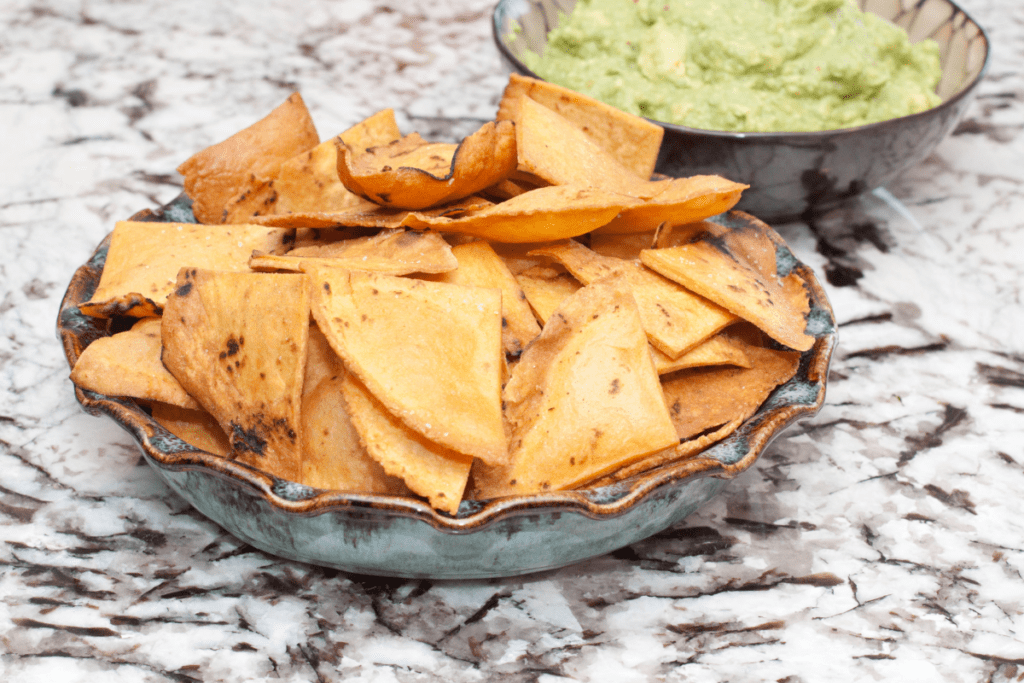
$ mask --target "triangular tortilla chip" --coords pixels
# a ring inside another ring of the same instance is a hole
[[[235,458],[281,478],[297,482],[301,473],[301,431],[300,410],[309,326],[308,281],[305,275],[220,272],[185,268],[180,272],[174,293],[168,297],[163,324],[163,362],[185,389],[214,417],[229,436]]]
[[[301,409],[303,452],[302,472],[299,483],[316,488],[353,493],[375,493],[395,495],[408,495],[409,491],[402,481],[387,474],[379,463],[371,457],[361,443],[342,395],[346,374],[343,364],[315,324],[310,329]]]
[[[654,230],[664,223],[683,224],[701,220],[726,212],[736,205],[747,186],[716,176],[705,175],[659,181],[661,189],[644,203],[625,208],[615,219],[596,231],[603,233],[645,233]]]
[[[427,143],[415,132],[388,145],[359,150],[343,144],[338,151],[337,174],[343,184],[352,192],[384,206],[411,209],[424,209],[458,200],[478,192],[506,178],[516,168],[516,137],[514,127],[510,122],[488,122],[456,146],[445,143]]]
[[[75,384],[82,388],[109,396],[125,396],[163,402],[183,408],[197,410],[200,406],[167,370],[161,361],[161,318],[145,318],[140,320],[129,330],[97,339],[86,348],[76,362],[70,377]]]
[[[540,328],[522,289],[504,262],[486,241],[477,240],[452,247],[451,252],[457,260],[458,267],[440,275],[432,276],[431,280],[466,286],[497,288],[502,291],[502,340],[505,353],[515,357],[540,333]]]
[[[630,114],[590,97],[549,82],[512,73],[503,94],[497,116],[499,120],[516,120],[521,97],[525,96],[553,110],[580,128],[603,149],[642,178],[650,178],[654,171],[664,133],[663,127],[641,117]]]
[[[751,345],[745,349],[752,367],[746,368],[721,366],[684,370],[663,378],[663,387],[671,418],[680,439],[687,439],[736,420],[743,421],[752,416],[774,388],[789,380],[798,370],[800,356],[798,352],[774,350]]]
[[[576,278],[560,269],[543,266],[535,266],[518,273],[516,277],[532,309],[543,325],[564,301],[583,286]]]
[[[728,365],[742,367],[750,367],[751,363],[745,351],[747,345],[724,331],[711,337],[700,344],[674,359],[669,357],[652,345],[652,352],[656,368],[659,375],[664,375],[682,369],[715,365]]]
[[[637,303],[643,323],[652,344],[673,359],[694,347],[737,320],[736,316],[714,303],[649,270],[637,262],[602,256],[573,240],[566,240],[537,249],[533,253],[543,254],[556,259],[583,283],[590,284],[606,277],[617,276],[625,278]]]
[[[463,455],[432,442],[416,431],[411,429],[388,411],[364,385],[351,375],[347,375],[342,383],[342,391],[354,424],[369,454],[376,459],[388,474],[401,479],[414,492],[427,498],[432,507],[453,514],[457,514],[473,461],[472,457]]]
[[[269,252],[280,248],[285,232],[280,229],[254,225],[209,226],[196,224],[122,221],[115,225],[100,281],[90,300],[79,307],[85,314],[103,317],[115,315],[137,314],[135,310],[120,308],[117,303],[121,297],[137,295],[149,301],[155,312],[160,311],[170,292],[174,289],[178,271],[184,266],[223,271],[249,272],[248,260],[253,250]]]
[[[815,338],[805,332],[809,307],[808,296],[802,280],[794,273],[780,279],[777,273],[760,270],[769,264],[774,268],[774,245],[769,240],[770,259],[766,254],[754,260],[742,252],[753,247],[743,239],[743,231],[720,237],[709,236],[705,239],[673,247],[647,250],[641,253],[641,261],[651,269],[712,301],[755,325],[781,344],[804,352],[812,347]],[[755,244],[761,241],[755,236]]]
[[[569,185],[579,187],[592,187],[640,198],[648,197],[658,192],[660,188],[624,165],[589,138],[585,133],[564,117],[529,98],[521,98],[516,114],[516,141],[520,169],[533,174],[555,185]]]
[[[459,452],[494,463],[502,463],[508,458],[501,412],[501,290],[469,287],[332,268],[321,268],[312,273],[312,310],[317,323],[347,366],[394,415],[432,441]]]
[[[284,255],[278,255],[255,252],[248,263],[253,270],[285,270],[303,272],[311,267],[328,266],[401,275],[413,273],[444,273],[455,269],[460,265],[448,243],[439,234],[400,229],[383,231],[373,236],[361,237],[313,246],[296,247]]]
[[[201,223],[211,224],[222,223],[225,218],[225,209],[229,202],[248,188],[267,178],[272,178],[281,164],[291,158],[316,146],[319,142],[319,137],[308,111],[300,95],[295,93],[260,121],[228,138],[197,153],[180,165],[177,170],[184,178],[185,193],[193,200],[192,212]]]
[[[511,463],[505,467],[480,467],[474,471],[474,497],[487,498],[504,495],[566,489],[590,480],[637,459],[675,444],[679,440],[670,420],[635,303],[624,281],[607,281],[582,288],[559,307],[535,342],[523,353],[504,391],[506,415],[511,428]]]

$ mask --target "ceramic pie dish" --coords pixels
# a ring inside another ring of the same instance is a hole
[[[751,466],[771,441],[794,421],[814,415],[823,403],[829,364],[836,340],[835,323],[829,302],[813,271],[782,248],[778,256],[780,265],[799,274],[807,284],[811,306],[808,330],[816,339],[812,348],[803,353],[797,375],[774,391],[756,413],[732,435],[693,458],[656,468],[606,486],[480,501],[464,501],[455,517],[435,510],[425,502],[407,497],[349,494],[319,490],[270,476],[240,463],[193,448],[158,424],[142,406],[130,399],[103,395],[75,387],[76,397],[87,412],[111,418],[135,438],[146,460],[165,482],[195,508],[242,541],[276,556],[357,573],[413,578],[455,579],[511,576],[560,567],[603,554],[659,532],[680,521],[718,493],[730,479]],[[102,274],[109,237],[73,275],[60,307],[57,328],[70,367],[93,340],[111,334],[112,322],[83,315],[77,305],[89,300]],[[194,222],[187,197],[182,196],[167,206],[135,215],[132,220]],[[757,220],[740,212],[718,219],[725,223]]]

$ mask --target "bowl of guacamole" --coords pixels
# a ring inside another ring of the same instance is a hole
[[[666,130],[656,171],[669,176],[716,174],[750,185],[738,207],[771,222],[790,220],[835,207],[846,199],[890,182],[904,169],[926,157],[961,119],[988,64],[989,43],[983,29],[950,0],[920,0],[911,7],[860,0],[500,0],[494,11],[494,36],[500,53],[509,69],[560,84],[661,124]]]

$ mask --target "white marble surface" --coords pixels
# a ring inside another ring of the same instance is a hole
[[[381,580],[279,560],[240,543],[190,509],[141,460],[133,441],[110,421],[85,415],[74,398],[53,324],[69,276],[119,218],[172,199],[180,191],[175,166],[188,155],[261,117],[293,90],[301,91],[325,137],[386,105],[397,109],[403,129],[453,137],[492,116],[504,79],[490,40],[489,1],[258,1],[7,0],[0,3],[0,609],[0,680],[19,683],[59,681],[493,681],[729,681],[1021,681],[1024,674],[1024,255],[1024,7],[1016,0],[963,0],[990,33],[995,49],[989,74],[964,124],[928,159],[887,189],[815,223],[777,226],[799,257],[830,276],[829,294],[842,327],[825,406],[816,418],[793,427],[721,495],[676,528],[582,565],[523,578],[466,582]]]

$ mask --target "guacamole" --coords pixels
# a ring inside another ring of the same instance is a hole
[[[941,76],[937,43],[927,40],[911,45],[905,31],[875,15],[861,12],[853,0],[581,0],[551,33],[544,54],[526,53],[522,61],[540,77],[589,95],[624,110],[656,120],[697,128],[728,131],[809,131],[851,127],[923,111],[941,102],[934,90]]]

